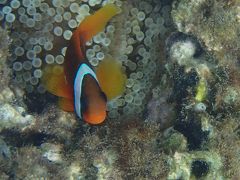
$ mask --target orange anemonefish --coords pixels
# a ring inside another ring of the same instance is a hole
[[[47,66],[44,71],[44,75],[42,81],[48,91],[53,94],[60,97],[59,104],[62,109],[66,111],[75,111],[78,117],[83,118],[84,121],[91,124],[98,124],[103,122],[106,117],[106,106],[107,100],[116,96],[123,92],[123,89],[126,78],[125,74],[123,73],[120,65],[114,61],[108,62],[109,67],[100,64],[98,74],[102,83],[103,91],[96,75],[91,65],[86,59],[84,52],[85,52],[85,43],[91,39],[95,35],[103,30],[109,20],[114,16],[119,13],[119,8],[112,4],[107,4],[92,15],[85,18],[76,30],[74,31],[69,43],[65,56],[64,66],[57,65],[53,66]],[[104,85],[104,77],[111,77],[109,76],[116,77],[112,79],[106,78],[106,82],[110,84],[122,79],[118,86],[117,90],[114,94],[109,96],[105,88],[115,89]],[[107,73],[109,68],[115,67],[115,72],[111,72],[112,74]]]

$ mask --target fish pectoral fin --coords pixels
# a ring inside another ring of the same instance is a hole
[[[58,103],[59,107],[63,110],[69,112],[73,112],[74,110],[74,104],[73,99],[63,98],[59,98]]]
[[[125,71],[122,69],[122,65],[116,60],[109,56],[102,60],[96,68],[96,73],[99,83],[100,87],[107,97],[108,100],[110,100],[123,94],[125,90],[125,86],[127,78],[126,75]]]
[[[73,92],[72,88],[66,81],[64,72],[63,67],[58,65],[53,65],[55,66],[49,66],[45,68],[43,73],[42,82],[45,88],[51,93],[57,96],[66,98],[73,99]]]

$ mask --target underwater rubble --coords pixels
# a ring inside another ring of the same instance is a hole
[[[239,32],[240,26],[239,15],[240,1],[236,0],[127,0],[84,0],[80,2],[75,0],[0,0],[0,165],[0,179],[124,179],[158,179],[179,180],[240,179],[239,165],[240,161],[240,105]],[[124,93],[108,102],[108,119],[102,124],[97,126],[89,125],[78,119],[74,113],[65,112],[58,107],[56,97],[46,91],[41,81],[44,74],[44,67],[53,64],[62,65],[68,43],[73,31],[85,18],[107,3],[112,3],[121,8],[121,13],[112,19],[105,29],[87,43],[86,56],[92,66],[97,67],[104,58],[111,57],[120,62],[127,75]]]

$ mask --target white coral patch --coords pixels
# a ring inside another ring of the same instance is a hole
[[[5,104],[1,106],[0,107],[0,122],[1,126],[0,127],[5,127],[11,128],[9,127],[21,126],[26,127],[32,124],[34,124],[35,120],[33,116],[29,115],[25,115],[19,111],[18,112],[19,108],[15,108],[9,104]]]
[[[190,41],[186,41],[184,42],[177,42],[171,47],[170,52],[171,59],[172,59],[178,62],[179,65],[184,65],[188,64],[194,54],[196,50],[196,48],[194,44]]]

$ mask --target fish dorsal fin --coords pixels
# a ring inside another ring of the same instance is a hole
[[[82,117],[81,107],[81,103],[82,89],[84,76],[89,74],[90,75],[98,82],[95,72],[86,64],[84,63],[79,66],[79,67],[74,80],[74,105],[76,113],[81,119]]]
[[[85,43],[86,42],[90,40],[90,39],[98,33],[104,30],[104,28],[108,22],[112,17],[116,15],[120,12],[120,8],[113,4],[107,4],[101,8],[92,15],[88,16],[82,21],[80,25],[77,29],[78,32],[82,37]]]

